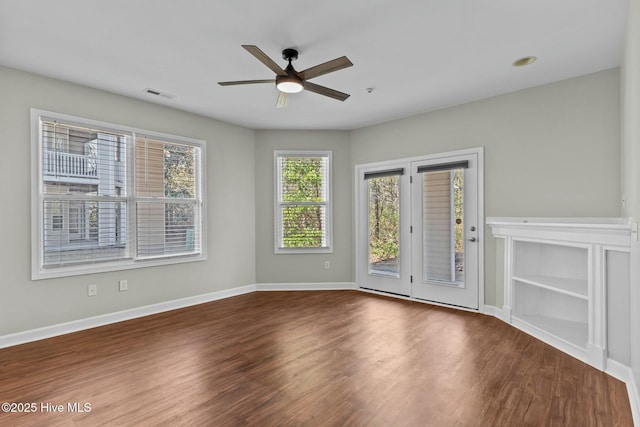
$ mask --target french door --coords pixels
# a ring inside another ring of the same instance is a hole
[[[358,210],[358,242],[357,246],[358,270],[361,287],[406,296],[411,296],[411,281],[409,272],[411,268],[411,238],[409,231],[411,212],[410,175],[407,162],[398,162],[359,168],[357,176]]]
[[[480,241],[482,220],[480,207],[482,149],[478,149],[397,161],[357,166],[357,249],[358,281],[360,287],[445,304],[474,309],[478,309],[480,296],[479,281]]]

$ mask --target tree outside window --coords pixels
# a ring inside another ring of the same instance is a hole
[[[279,152],[276,156],[277,190],[277,213],[278,223],[276,233],[277,249],[288,250],[296,249],[309,250],[317,249],[324,250],[329,249],[330,245],[329,230],[329,155],[325,153],[315,153],[311,154]]]

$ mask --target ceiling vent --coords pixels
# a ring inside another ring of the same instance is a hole
[[[151,95],[158,96],[168,99],[172,99],[176,98],[176,95],[174,95],[166,93],[161,92],[154,89],[148,88],[147,88],[143,91]]]

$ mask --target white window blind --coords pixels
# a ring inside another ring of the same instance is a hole
[[[204,209],[202,173],[204,169],[203,142],[179,137],[168,137],[128,128],[32,109],[34,133],[33,193],[34,215],[32,222],[34,239],[32,278],[37,279],[204,259]]]
[[[160,141],[139,136],[136,140],[136,208],[137,254],[138,258],[150,258],[162,256],[199,253],[201,249],[200,228],[200,206],[201,202],[198,175],[198,166],[200,162],[200,149],[195,146]]]
[[[317,252],[331,252],[331,187],[330,183],[331,171],[331,152],[307,152],[275,151],[276,190],[276,226],[275,235],[276,245],[275,249],[276,253]]]
[[[42,234],[44,238],[42,244],[43,257],[42,266],[48,268],[77,264],[126,259],[130,256],[126,242],[127,187],[125,158],[116,154],[119,150],[126,150],[131,135],[121,132],[97,129],[51,120],[43,120],[41,130],[42,174]]]

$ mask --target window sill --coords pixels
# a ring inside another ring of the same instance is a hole
[[[330,247],[326,248],[276,248],[273,254],[280,255],[304,254],[326,254],[333,253],[333,248]]]
[[[153,259],[125,260],[114,262],[97,263],[92,265],[78,265],[53,268],[39,268],[34,266],[31,277],[32,280],[38,280],[101,273],[126,270],[156,266],[161,266],[178,264],[191,262],[206,261],[207,259],[206,254],[195,254],[193,255],[178,255],[171,257],[166,257]]]

